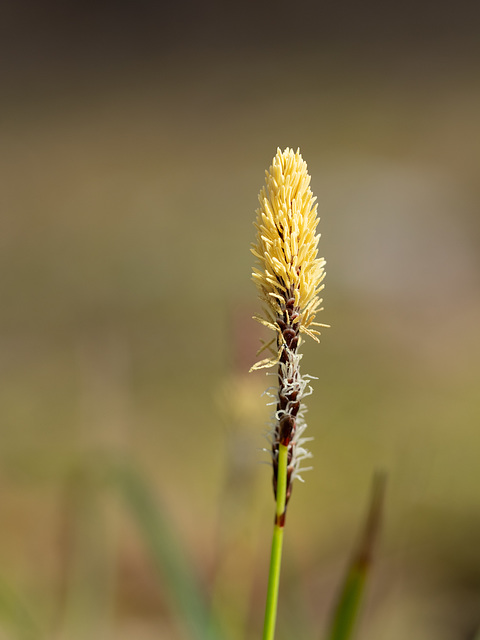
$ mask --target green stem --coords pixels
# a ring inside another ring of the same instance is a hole
[[[277,613],[278,595],[282,554],[283,536],[285,517],[286,500],[287,478],[288,448],[280,443],[278,455],[277,487],[276,504],[276,514],[272,542],[270,565],[265,613],[263,636],[263,640],[274,640]]]

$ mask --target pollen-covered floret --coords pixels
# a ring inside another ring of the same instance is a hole
[[[292,300],[295,313],[292,320],[297,332],[308,334],[316,340],[319,333],[313,326],[325,326],[313,322],[322,302],[319,294],[323,287],[325,259],[316,257],[320,235],[315,233],[318,222],[316,198],[312,195],[307,167],[300,153],[288,148],[283,153],[279,148],[266,177],[266,183],[259,195],[260,207],[256,210],[257,218],[255,224],[257,235],[251,250],[257,260],[252,276],[264,304],[263,316],[255,318],[263,324],[277,332],[278,338],[266,347],[277,341],[277,349],[273,348],[271,352],[279,354],[259,363],[254,368],[273,365],[278,362],[284,329],[279,321],[288,302]]]
[[[304,446],[308,439],[303,436],[306,427],[304,398],[312,392],[307,377],[300,374],[301,355],[298,351],[302,332],[318,341],[319,332],[312,326],[325,326],[313,321],[322,301],[319,294],[323,287],[325,260],[317,257],[319,237],[316,230],[318,224],[317,205],[310,189],[310,177],[300,153],[287,148],[284,152],[278,151],[266,176],[266,184],[260,192],[255,226],[257,231],[256,242],[251,246],[257,262],[252,276],[264,306],[263,315],[255,318],[275,332],[276,336],[259,351],[269,348],[271,356],[257,363],[252,370],[277,365],[278,386],[274,393],[268,392],[275,406],[269,438],[273,473],[273,486],[276,495],[280,446],[287,447],[287,474],[286,503],[290,498],[294,478],[302,479],[299,473],[307,469],[301,467],[301,462],[312,456]]]

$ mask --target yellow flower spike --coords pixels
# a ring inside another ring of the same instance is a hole
[[[325,259],[316,257],[320,235],[316,233],[318,222],[316,198],[312,194],[307,166],[300,153],[288,148],[283,152],[279,149],[266,176],[265,185],[260,192],[256,224],[257,236],[251,250],[258,262],[252,275],[261,299],[271,307],[265,317],[270,326],[272,318],[277,318],[289,299],[293,298],[296,315],[294,321],[300,332],[305,333],[318,340],[308,328],[313,322],[322,301],[319,296],[323,286]],[[270,367],[278,363],[282,344],[277,343],[277,349],[272,355]],[[276,319],[271,328],[282,334],[283,330]]]
[[[270,356],[253,365],[252,370],[278,366],[278,390],[269,393],[275,406],[270,435],[274,490],[277,495],[279,453],[283,445],[288,448],[288,463],[286,503],[290,497],[293,479],[299,476],[301,460],[309,458],[310,454],[303,446],[307,439],[303,435],[306,428],[304,397],[312,392],[307,376],[302,376],[300,370],[301,354],[297,351],[302,341],[301,334],[307,335],[318,343],[320,333],[316,327],[328,326],[314,321],[321,308],[320,292],[323,288],[325,259],[317,257],[320,235],[316,233],[318,222],[316,198],[312,194],[307,166],[299,152],[288,148],[283,152],[278,149],[259,195],[260,206],[256,212],[256,241],[250,248],[257,261],[252,276],[263,304],[263,314],[254,318],[277,335],[271,340],[264,343],[259,352],[270,351]]]

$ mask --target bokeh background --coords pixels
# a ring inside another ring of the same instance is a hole
[[[479,4],[472,2],[298,2],[60,3],[3,1],[0,8],[0,196],[1,200],[0,357],[0,584],[1,638],[181,639],[191,637],[170,593],[170,580],[155,569],[136,519],[97,477],[112,459],[126,461],[145,478],[178,546],[220,619],[225,638],[260,637],[273,511],[269,467],[260,464],[268,411],[261,394],[269,379],[249,373],[262,332],[250,318],[257,309],[249,251],[258,192],[277,147],[300,147],[308,164],[321,216],[321,251],[328,261],[323,322],[331,324],[320,344],[305,343],[304,370],[318,377],[308,408],[315,467],[295,489],[289,511],[278,638],[320,638],[361,525],[374,470],[387,470],[388,486],[382,531],[358,638],[473,639],[480,622],[480,294],[480,95]]]

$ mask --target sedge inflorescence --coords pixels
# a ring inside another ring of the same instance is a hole
[[[263,315],[254,318],[275,332],[276,336],[259,351],[268,350],[270,355],[256,364],[252,369],[268,368],[278,365],[278,385],[269,391],[276,407],[270,434],[274,489],[276,493],[279,443],[288,446],[287,501],[290,495],[293,478],[299,477],[301,461],[311,455],[303,446],[307,439],[303,437],[306,426],[304,417],[305,409],[302,400],[312,391],[308,381],[310,377],[300,374],[301,355],[297,352],[304,334],[318,341],[319,330],[313,327],[328,326],[315,322],[316,313],[321,310],[325,260],[318,257],[318,244],[320,235],[316,233],[318,222],[316,198],[312,194],[307,166],[300,153],[288,148],[282,152],[279,148],[266,177],[266,183],[260,192],[255,227],[258,234],[251,250],[258,261],[252,275],[263,304]]]

